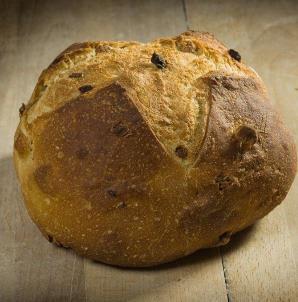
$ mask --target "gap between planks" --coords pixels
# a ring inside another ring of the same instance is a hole
[[[185,22],[187,30],[190,30],[188,19],[187,9],[186,5],[185,0],[180,0],[182,1],[183,13],[184,14]]]
[[[227,299],[228,302],[232,302],[231,296],[230,296],[228,280],[227,275],[227,271],[225,266],[225,262],[223,254],[221,247],[219,247],[219,254],[221,258],[222,267],[223,271],[223,273],[225,284]]]

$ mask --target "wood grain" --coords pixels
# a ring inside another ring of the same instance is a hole
[[[297,221],[298,206],[296,199],[298,192],[297,180],[288,196],[287,201],[254,227],[241,233],[225,248],[205,250],[174,263],[151,269],[128,270],[116,268],[82,259],[69,250],[58,248],[47,242],[41,235],[26,213],[14,171],[11,154],[14,132],[18,122],[18,107],[28,100],[40,73],[59,52],[74,42],[90,40],[135,40],[146,41],[162,36],[171,36],[186,30],[187,26],[197,29],[211,31],[228,45],[240,51],[245,61],[254,67],[265,80],[273,101],[280,109],[288,125],[298,138],[298,89],[298,38],[298,7],[296,1],[194,1],[190,0],[138,1],[129,0],[75,1],[60,0],[32,1],[0,0],[0,216],[0,301],[196,301],[265,301],[294,301],[298,300],[296,263],[298,258]]]

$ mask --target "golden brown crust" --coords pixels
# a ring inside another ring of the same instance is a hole
[[[264,216],[284,199],[289,189],[296,172],[296,152],[292,137],[288,133],[277,114],[271,106],[258,83],[253,78],[243,78],[228,76],[223,76],[217,73],[208,76],[205,80],[210,88],[210,94],[209,98],[211,105],[208,128],[204,142],[192,174],[194,179],[199,179],[200,192],[199,199],[208,198],[208,207],[215,210],[220,216],[213,220],[216,229],[221,229],[221,233],[230,235],[254,222],[255,220]],[[206,215],[207,221],[212,219]],[[209,168],[212,162],[212,169]]]
[[[227,49],[210,34],[189,31],[176,37],[160,39],[147,44],[135,42],[90,42],[74,44],[60,54],[41,75],[26,109],[22,111],[21,120],[15,136],[14,160],[29,214],[49,241],[73,249],[80,254],[99,261],[122,266],[148,266],[170,261],[191,253],[201,248],[226,244],[232,235],[265,215],[285,198],[296,172],[296,152],[292,138],[268,101],[263,83],[255,72],[230,56]],[[159,68],[150,62],[154,51],[167,63]]]

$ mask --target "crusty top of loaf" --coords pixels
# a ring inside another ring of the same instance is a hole
[[[226,47],[216,40],[211,34],[189,31],[173,38],[162,38],[149,43],[129,42],[89,42],[73,44],[58,56],[40,77],[37,85],[29,104],[31,108],[28,112],[27,121],[29,125],[37,118],[46,113],[52,112],[70,100],[78,97],[81,93],[78,88],[88,84],[94,88],[86,93],[88,97],[93,95],[100,89],[116,82],[125,89],[148,124],[166,151],[176,160],[184,165],[191,166],[194,162],[205,133],[209,109],[208,96],[208,86],[202,81],[203,77],[209,73],[216,71],[229,75],[258,77],[254,71],[231,57]],[[167,61],[167,67],[163,69],[157,68],[150,60],[154,51]],[[179,148],[187,150],[187,156],[174,154]]]

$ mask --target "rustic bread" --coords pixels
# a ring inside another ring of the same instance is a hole
[[[241,63],[241,57],[235,50],[229,50],[208,33],[188,31],[176,37],[159,39],[147,44],[136,42],[91,42],[74,44],[61,53],[41,75],[29,103],[20,108],[20,123],[15,135],[14,160],[28,212],[41,231],[51,242],[74,249],[77,253],[96,260],[120,266],[150,266],[170,261],[189,254],[199,249],[226,244],[232,234],[250,225],[268,213],[285,198],[296,173],[296,152],[292,137],[269,102],[264,85],[255,71]]]

